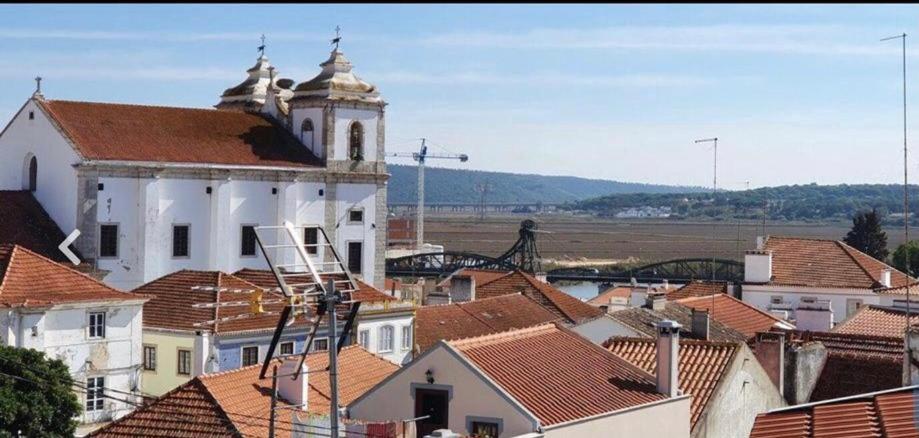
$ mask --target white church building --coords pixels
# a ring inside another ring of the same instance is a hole
[[[246,268],[266,269],[252,228],[261,225],[278,225],[288,221],[297,226],[322,226],[339,255],[355,275],[378,288],[384,287],[384,252],[386,229],[386,169],[384,159],[384,103],[376,87],[354,76],[351,64],[336,47],[316,77],[299,83],[279,78],[263,53],[242,83],[225,91],[215,109],[181,108],[46,99],[38,88],[0,134],[0,190],[29,190],[66,235],[76,228],[83,234],[73,243],[83,260],[98,270],[106,283],[124,291],[181,269],[233,272]],[[303,237],[308,243],[317,239],[317,229],[306,229]],[[321,247],[316,258],[324,258]]]

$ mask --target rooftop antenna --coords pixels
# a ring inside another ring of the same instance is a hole
[[[263,33],[260,38],[261,44],[257,49],[260,53],[260,57],[264,57],[265,53],[266,45],[265,41],[266,41],[265,35]]]
[[[713,207],[715,206],[717,187],[717,146],[718,138],[716,137],[700,139],[695,140],[695,144],[706,143],[713,143],[713,164]],[[716,225],[713,221],[712,230],[712,248],[711,277],[712,286],[714,285],[716,279],[715,274],[716,252],[716,240],[717,232]],[[712,303],[711,316],[714,317],[715,311],[715,295],[713,292],[712,297]]]
[[[907,106],[906,93],[906,32],[902,34],[881,39],[882,42],[897,39],[901,39],[902,47],[902,73],[903,113],[903,145],[904,169],[904,244],[909,244],[909,220],[908,187],[908,160],[907,133],[907,115],[906,110]],[[907,263],[907,271],[908,277],[906,285],[906,330],[908,331],[911,319],[910,298],[910,284],[912,273]],[[909,354],[909,338],[907,335],[906,342],[907,354]]]
[[[339,49],[339,45],[342,38],[340,34],[340,30],[341,30],[340,26],[336,26],[335,30],[336,34],[335,38],[332,39],[330,43],[334,45],[334,50],[336,53]]]

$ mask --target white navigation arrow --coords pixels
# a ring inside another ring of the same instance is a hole
[[[69,249],[69,245],[73,243],[82,233],[76,228],[57,248],[75,265],[79,265],[82,261]]]

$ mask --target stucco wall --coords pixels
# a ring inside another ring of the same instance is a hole
[[[613,414],[546,428],[544,434],[546,438],[581,437],[618,437],[641,438],[688,438],[690,434],[689,426],[690,420],[690,396],[684,396],[653,405],[638,407]],[[744,435],[725,435],[725,437],[732,436],[746,436]]]
[[[696,438],[747,437],[753,425],[756,415],[777,408],[787,406],[780,393],[748,347],[741,344],[741,349],[727,371],[726,377],[721,382],[709,402],[705,412],[691,435]]]
[[[452,392],[452,397],[449,402],[448,428],[458,433],[466,434],[466,416],[473,416],[501,418],[503,423],[504,436],[513,436],[535,431],[535,423],[465,365],[458,360],[454,353],[439,345],[423,355],[392,376],[382,385],[377,387],[349,406],[348,410],[351,418],[377,421],[413,418],[415,406],[413,384],[417,388],[433,387],[437,389],[445,389]],[[435,385],[428,385],[424,373],[430,369],[433,373]]]
[[[396,364],[401,365],[411,360],[411,348],[413,344],[414,329],[413,324],[414,317],[412,313],[380,313],[371,315],[359,315],[354,339],[359,340],[359,333],[366,330],[369,336],[367,350],[384,358]],[[379,349],[380,331],[385,326],[393,326],[393,350],[382,354]],[[408,327],[410,332],[408,348],[402,348],[403,342],[403,327]]]
[[[217,366],[215,371],[224,371],[239,368],[242,364],[242,347],[258,346],[259,362],[262,362],[269,346],[273,332],[267,331],[254,335],[218,336],[213,339],[217,353]],[[302,352],[308,335],[305,330],[294,331],[287,329],[279,342],[275,355],[280,354],[280,344],[294,341],[294,353]],[[327,328],[323,327],[317,331],[316,339],[327,339],[328,333]],[[339,324],[340,331],[343,324]]]
[[[156,367],[155,371],[143,370],[143,384],[142,391],[146,394],[157,396],[161,395],[184,383],[190,379],[192,375],[178,375],[178,349],[194,350],[194,336],[190,333],[164,332],[148,329],[143,332],[143,346],[156,346]]]
[[[27,171],[24,175],[27,157],[34,155],[37,159],[37,190],[34,194],[50,216],[67,235],[76,227],[77,193],[76,172],[72,166],[81,160],[66,140],[60,135],[51,122],[33,101],[28,101],[25,106],[11,122],[0,138],[0,190],[21,190],[27,187]],[[29,112],[34,113],[34,120],[29,120]]]

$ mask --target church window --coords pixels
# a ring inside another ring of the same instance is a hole
[[[349,140],[349,157],[353,160],[358,161],[363,160],[364,131],[363,126],[360,122],[354,121],[350,127]]]
[[[30,192],[35,192],[37,189],[37,159],[33,156],[30,160],[29,164],[28,179],[28,187]]]
[[[313,147],[314,131],[314,127],[313,123],[311,119],[307,118],[302,122],[301,129],[301,142],[305,145],[309,147]]]
[[[99,258],[118,258],[118,224],[100,224],[99,247]]]
[[[241,248],[241,256],[256,256],[256,246],[257,246],[255,229],[254,225],[242,225]]]

